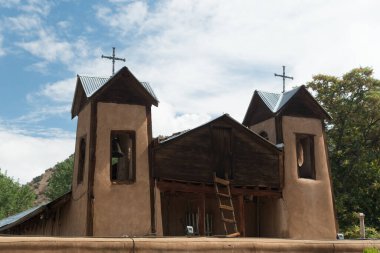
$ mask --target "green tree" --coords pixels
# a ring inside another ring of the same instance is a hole
[[[26,185],[22,185],[18,182],[4,173],[0,170],[0,219],[4,218],[25,210],[33,206],[33,201],[37,198],[30,188]]]
[[[51,200],[58,198],[71,189],[72,178],[74,163],[74,157],[72,154],[71,156],[62,162],[58,163],[55,165],[55,169],[50,179],[49,180],[46,192],[46,196]]]
[[[366,225],[380,230],[380,112],[380,81],[373,77],[373,70],[369,68],[356,68],[341,77],[322,75],[314,76],[312,81],[306,85],[316,92],[316,98],[329,113],[333,117],[332,121],[327,123],[326,130],[328,138],[329,149],[335,196],[338,219],[341,231],[358,224],[357,212],[363,212],[366,216]]]

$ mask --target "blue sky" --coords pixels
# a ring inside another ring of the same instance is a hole
[[[281,73],[281,66],[286,64],[289,75],[294,76],[294,80],[288,82],[288,88],[306,83],[317,73],[331,74],[340,76],[354,67],[369,66],[374,68],[376,78],[380,67],[379,1],[320,1],[194,0],[133,1],[129,0],[87,1],[63,0],[59,1],[33,0],[0,0],[0,168],[21,182],[26,182],[74,152],[76,119],[71,120],[70,111],[76,75],[109,76],[112,68],[109,60],[101,59],[101,54],[110,55],[114,46],[118,57],[126,58],[126,62],[117,62],[116,69],[126,65],[140,81],[150,82],[160,101],[159,107],[153,109],[153,130],[155,136],[191,128],[203,123],[223,113],[228,113],[238,120],[242,120],[252,94],[255,89],[277,92],[282,90],[282,80],[273,76],[274,72]]]

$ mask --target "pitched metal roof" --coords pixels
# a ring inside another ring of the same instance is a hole
[[[37,215],[50,208],[54,205],[60,202],[60,203],[64,203],[70,200],[71,194],[71,190],[59,197],[49,202],[29,209],[9,217],[0,220],[0,232],[17,225],[22,223],[27,220]]]
[[[99,77],[79,76],[78,74],[78,78],[79,78],[86,95],[87,98],[91,97],[97,91],[102,87],[109,81],[111,77]],[[157,98],[153,90],[149,84],[150,83],[144,82],[140,82],[141,84],[150,95],[157,100]]]
[[[294,89],[280,94],[276,93],[272,93],[260,91],[257,91],[258,95],[260,96],[263,101],[272,112],[275,113],[279,111],[297,92],[300,88],[301,87],[298,87]]]
[[[261,140],[266,145],[270,146],[270,148],[275,149],[275,150],[280,152],[281,148],[276,146],[267,140],[239,122],[237,121],[228,114],[224,114],[211,120],[199,126],[192,129],[185,130],[181,132],[174,133],[173,135],[167,137],[159,138],[158,139],[158,144],[164,144],[181,137],[189,134],[194,131],[207,125],[213,122],[215,122],[221,119],[226,119],[230,122],[234,124],[238,127],[241,127],[245,131]]]
[[[41,205],[34,207],[19,213],[0,220],[0,231],[1,231],[3,227],[7,226],[23,219],[29,216],[34,213],[38,212],[43,209],[44,205]]]
[[[78,79],[79,78],[83,88],[87,97],[90,97],[106,83],[110,78],[99,77],[95,77],[81,76],[78,75]]]

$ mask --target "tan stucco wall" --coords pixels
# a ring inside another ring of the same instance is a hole
[[[96,163],[95,167],[94,184],[94,236],[121,236],[125,235],[134,236],[142,236],[150,233],[151,226],[149,180],[148,140],[146,110],[144,106],[123,104],[103,103],[98,103],[97,114],[97,122]],[[136,132],[136,182],[128,185],[124,184],[112,184],[110,180],[110,138],[111,130],[131,130]]]
[[[75,152],[73,177],[72,186],[72,195],[69,203],[65,205],[60,213],[60,235],[81,236],[86,235],[87,200],[88,178],[89,153],[90,129],[91,104],[87,104],[78,116]],[[79,158],[79,140],[86,135],[86,148],[83,182],[77,185],[77,174]]]
[[[284,116],[282,121],[283,125],[284,151],[285,155],[284,166],[284,182],[283,195],[284,203],[287,209],[287,214],[288,232],[289,238],[300,239],[334,239],[336,236],[335,218],[329,172],[327,161],[327,155],[325,151],[325,146],[321,121],[317,119],[303,118]],[[316,180],[298,178],[296,158],[296,138],[295,133],[302,133],[314,135],[314,141]]]
[[[245,253],[252,252],[269,253],[286,252],[309,253],[338,253],[349,252],[362,253],[364,248],[380,248],[380,241],[374,240],[356,240],[326,241],[298,240],[272,239],[234,238],[211,238],[199,237],[188,238],[184,237],[180,238],[80,238],[35,237],[0,237],[0,252],[24,253],[29,252],[37,253],[64,252],[79,252],[83,253],[94,252],[137,252],[141,253],[150,252],[169,252],[173,253],[192,252],[205,252],[210,253],[231,252],[238,252]]]
[[[288,215],[287,208],[285,202],[283,198],[279,199],[260,197],[259,200],[259,216],[260,224],[259,229],[260,227],[259,237],[282,238],[289,238],[288,231],[288,218],[287,220]]]
[[[276,142],[276,135],[275,120],[274,118],[270,118],[270,119],[263,121],[249,127],[251,130],[258,134],[262,131],[263,131],[267,132],[268,136],[270,142],[275,144]]]
[[[161,197],[160,190],[156,187],[154,188],[155,194],[155,217],[156,235],[159,236],[163,236],[163,226],[162,221],[161,202]]]

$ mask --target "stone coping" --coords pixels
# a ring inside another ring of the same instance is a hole
[[[35,253],[40,252],[123,252],[137,252],[141,253],[148,252],[206,252],[210,253],[223,252],[256,252],[260,253],[271,252],[332,252],[363,252],[363,248],[372,247],[380,248],[380,240],[303,240],[281,239],[257,238],[226,238],[204,237],[160,237],[118,238],[56,237],[44,237],[32,236],[28,237],[12,236],[0,236],[0,252],[31,252]]]

